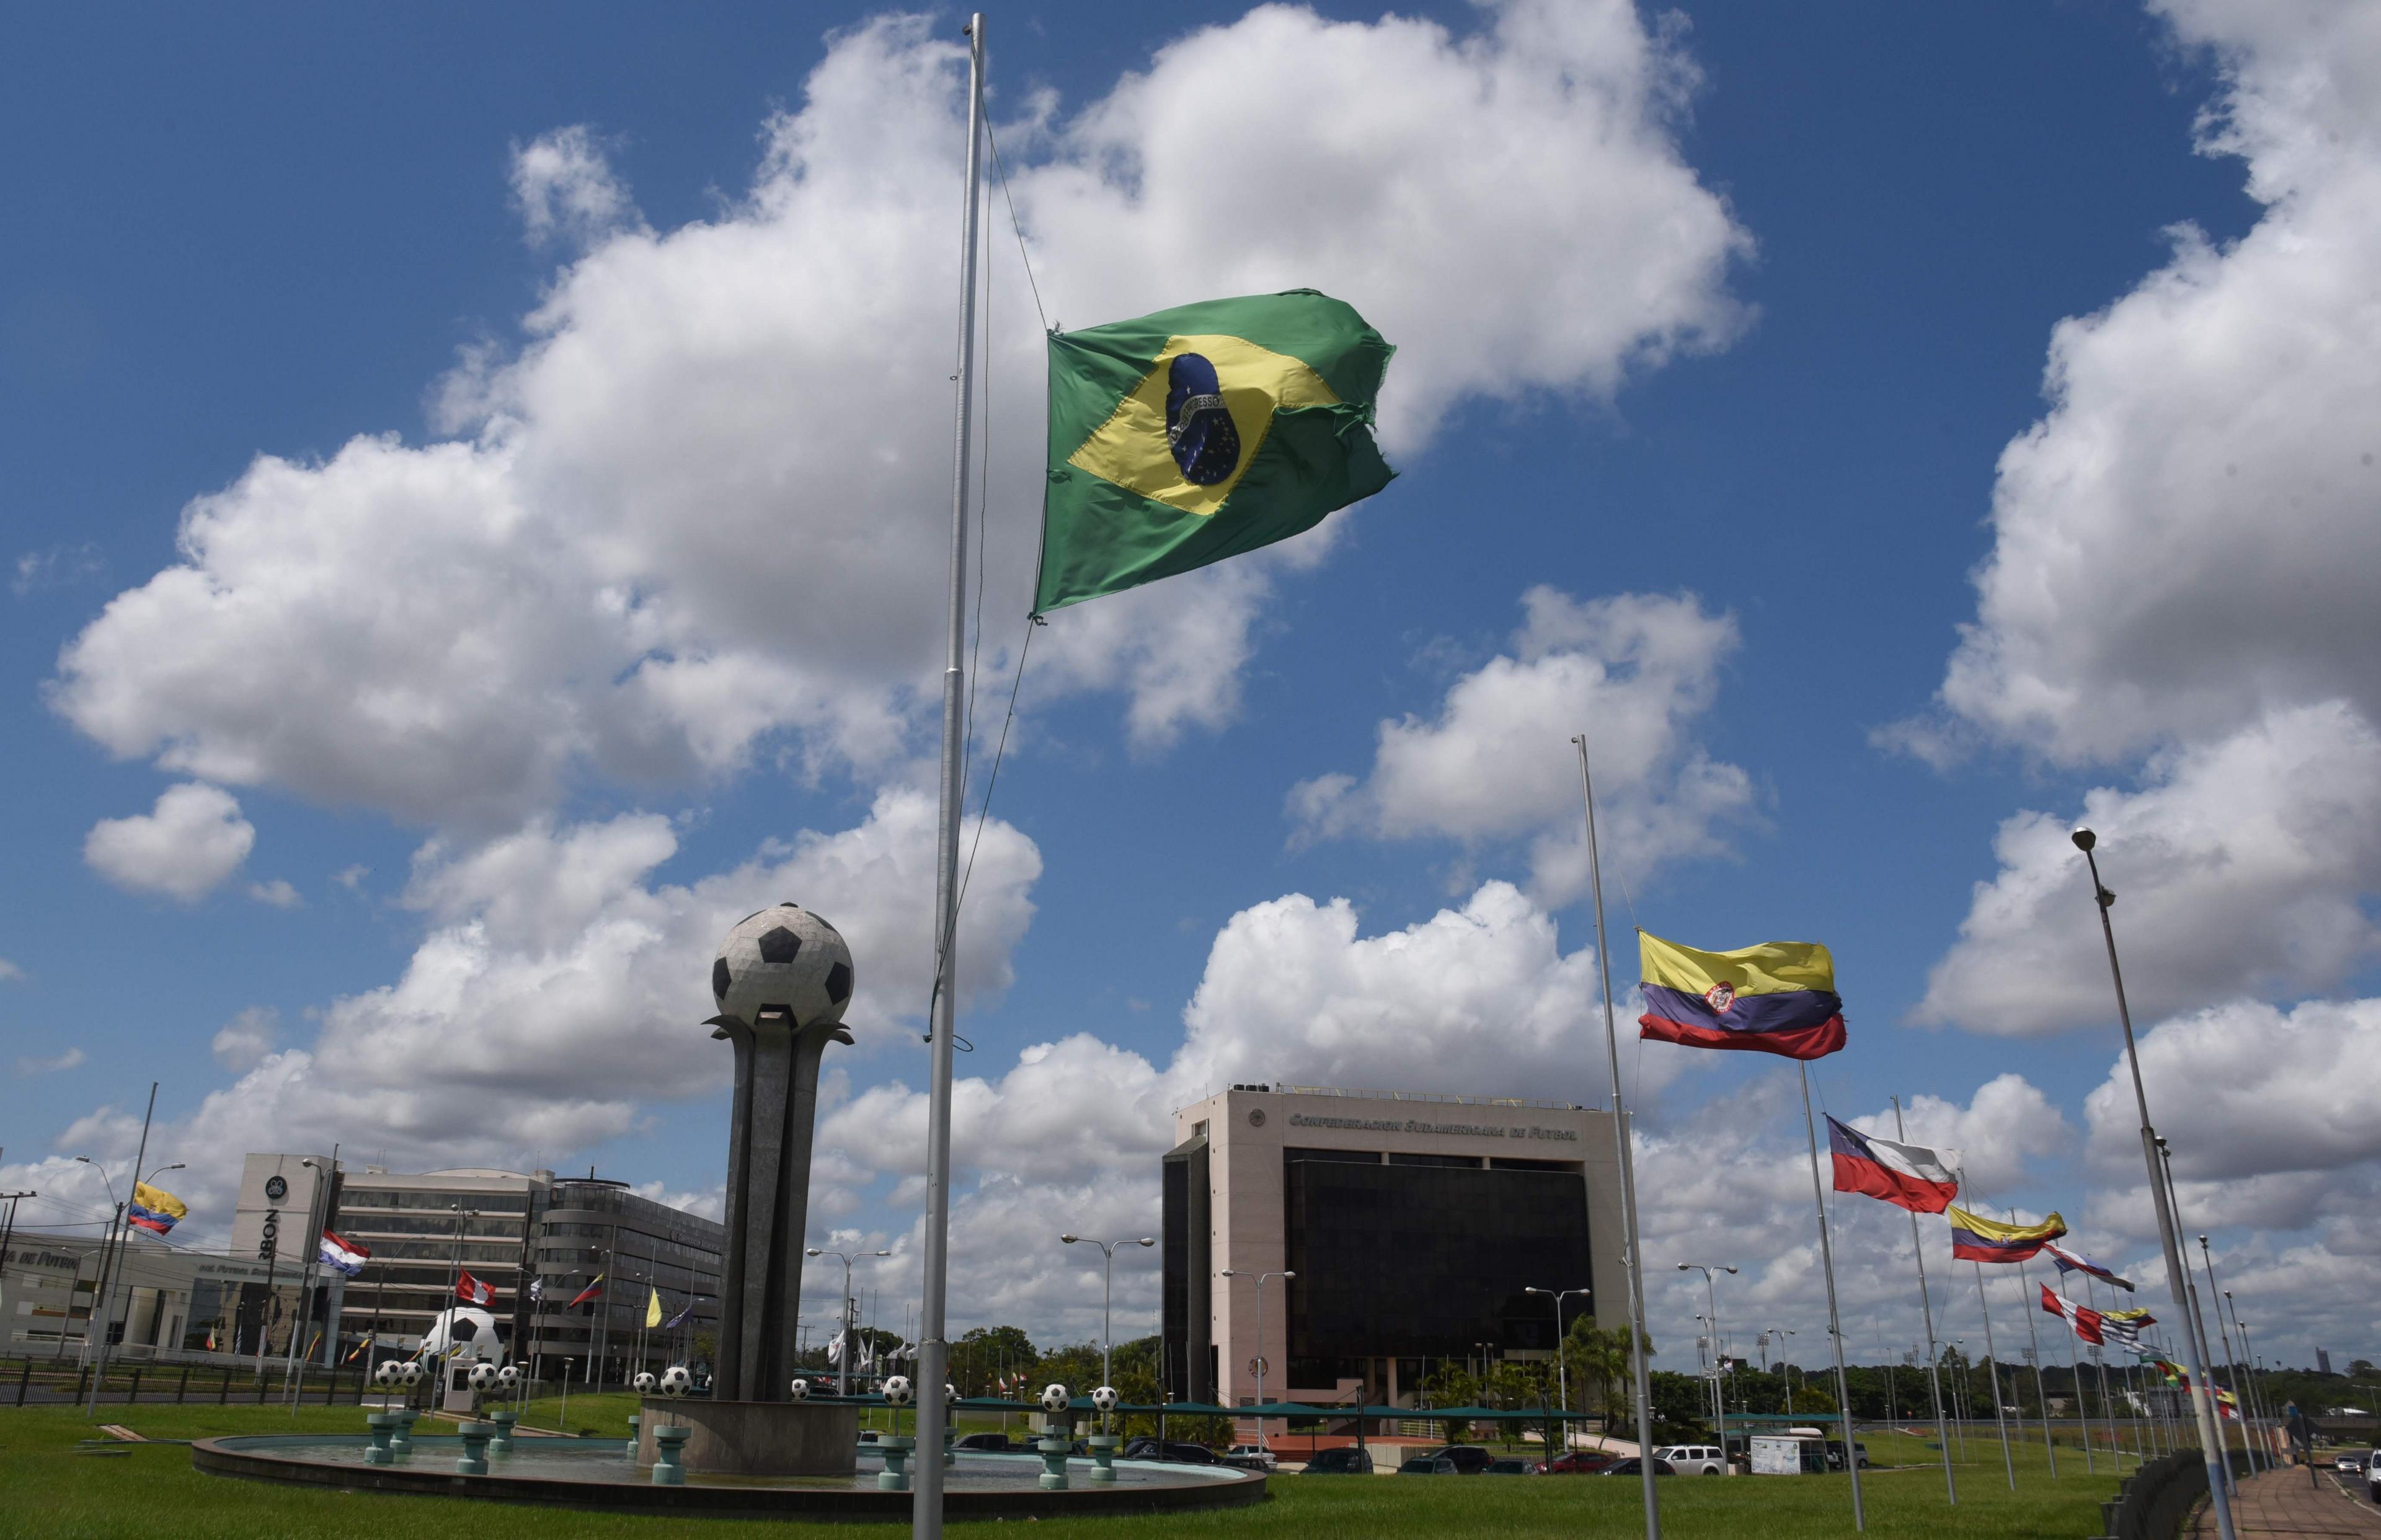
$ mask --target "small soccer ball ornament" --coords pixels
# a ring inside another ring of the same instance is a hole
[[[732,929],[715,957],[711,984],[720,1013],[750,1025],[761,1021],[763,1011],[783,1010],[796,1029],[839,1022],[856,982],[849,948],[841,935],[823,918],[788,902],[748,915]]]
[[[792,1399],[798,1401],[806,1400],[811,1393],[811,1384],[807,1379],[796,1378],[791,1381],[789,1389]]]
[[[657,1383],[656,1376],[649,1371],[640,1371],[633,1378],[632,1383],[636,1390],[642,1395],[652,1395]]]
[[[1120,1399],[1118,1393],[1113,1387],[1100,1386],[1093,1390],[1091,1398],[1094,1409],[1104,1414],[1114,1412]]]
[[[1067,1387],[1059,1384],[1052,1384],[1045,1387],[1039,1397],[1039,1403],[1045,1412],[1053,1415],[1063,1413],[1071,1405],[1071,1398]]]
[[[501,1387],[508,1391],[517,1387],[522,1374],[517,1365],[507,1364],[498,1371],[497,1379]]]
[[[424,1372],[421,1364],[414,1361],[407,1361],[399,1368],[399,1377],[403,1386],[410,1387],[421,1384]]]
[[[400,1382],[402,1366],[397,1360],[385,1361],[375,1367],[372,1375],[374,1383],[385,1388],[394,1387]]]
[[[474,1364],[468,1373],[467,1381],[472,1390],[483,1393],[492,1389],[498,1384],[499,1372],[496,1366],[483,1361]]]
[[[665,1396],[673,1398],[683,1397],[691,1390],[693,1382],[690,1370],[685,1365],[673,1365],[665,1370],[659,1379],[659,1390]]]
[[[961,1398],[955,1385],[946,1383],[945,1389],[945,1398],[946,1405],[956,1405]]]
[[[883,1389],[884,1398],[888,1405],[897,1407],[909,1405],[913,1399],[914,1391],[911,1381],[906,1376],[897,1375],[889,1377],[885,1383]]]

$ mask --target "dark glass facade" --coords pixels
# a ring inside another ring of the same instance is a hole
[[[1494,1343],[1500,1351],[1552,1350],[1556,1343],[1555,1312],[1545,1298],[1525,1293],[1527,1287],[1567,1289],[1584,1287],[1592,1277],[1586,1185],[1576,1169],[1412,1162],[1367,1164],[1291,1149],[1284,1159],[1287,1266],[1298,1274],[1288,1292],[1288,1359],[1330,1366],[1377,1355],[1410,1359],[1471,1356],[1477,1343]],[[1573,1314],[1593,1312],[1592,1298],[1566,1302]]]
[[[1201,1133],[1167,1154],[1162,1161],[1162,1387],[1174,1399],[1212,1402],[1215,1380],[1215,1354],[1210,1339],[1213,1259],[1210,1237],[1210,1167],[1207,1139]]]

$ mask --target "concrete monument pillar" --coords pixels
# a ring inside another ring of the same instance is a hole
[[[749,916],[732,930],[714,961],[712,983],[720,1013],[710,1020],[714,1037],[730,1043],[736,1055],[726,1198],[727,1257],[714,1396],[727,1401],[789,1401],[796,1361],[808,1191],[819,1070],[828,1043],[853,1041],[840,1021],[855,984],[849,948],[832,924],[789,902]]]

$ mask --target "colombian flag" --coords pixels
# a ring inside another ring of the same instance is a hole
[[[1755,1050],[1807,1061],[1844,1047],[1846,1035],[1828,949],[1820,944],[1777,942],[1726,952],[1701,951],[1641,932],[1642,991],[1647,1011],[1639,1019],[1642,1038],[1700,1047]]]
[[[2031,1227],[2002,1224],[1979,1217],[1954,1204],[1945,1211],[1950,1222],[1954,1258],[1986,1263],[2018,1263],[2033,1257],[2048,1243],[2069,1233],[2060,1216],[2054,1211],[2044,1222]]]
[[[136,1183],[127,1216],[128,1222],[163,1236],[188,1215],[188,1208],[180,1200],[170,1193],[144,1183]]]

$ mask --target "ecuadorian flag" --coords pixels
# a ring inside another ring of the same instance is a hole
[[[1048,342],[1048,450],[1043,551],[1034,603],[1036,614],[1180,573],[1298,534],[1336,510],[1382,489],[1393,476],[1372,437],[1374,401],[1394,348],[1349,306],[1312,289],[1202,302],[1080,331],[1051,334]]]
[[[2021,1226],[1986,1220],[1953,1204],[1945,1211],[1950,1222],[1954,1258],[1986,1263],[2019,1263],[2033,1257],[2050,1242],[2069,1233],[2061,1216],[2055,1211],[2038,1225]]]
[[[175,1195],[145,1183],[136,1183],[132,1198],[126,1216],[128,1223],[162,1235],[166,1233],[188,1214],[187,1206]]]
[[[1732,951],[1710,952],[1685,947],[1640,931],[1642,989],[1646,1009],[1640,1019],[1641,1037],[1691,1046],[1761,1051],[1807,1061],[1844,1047],[1846,1033],[1827,947],[1816,943],[1775,942]]]

